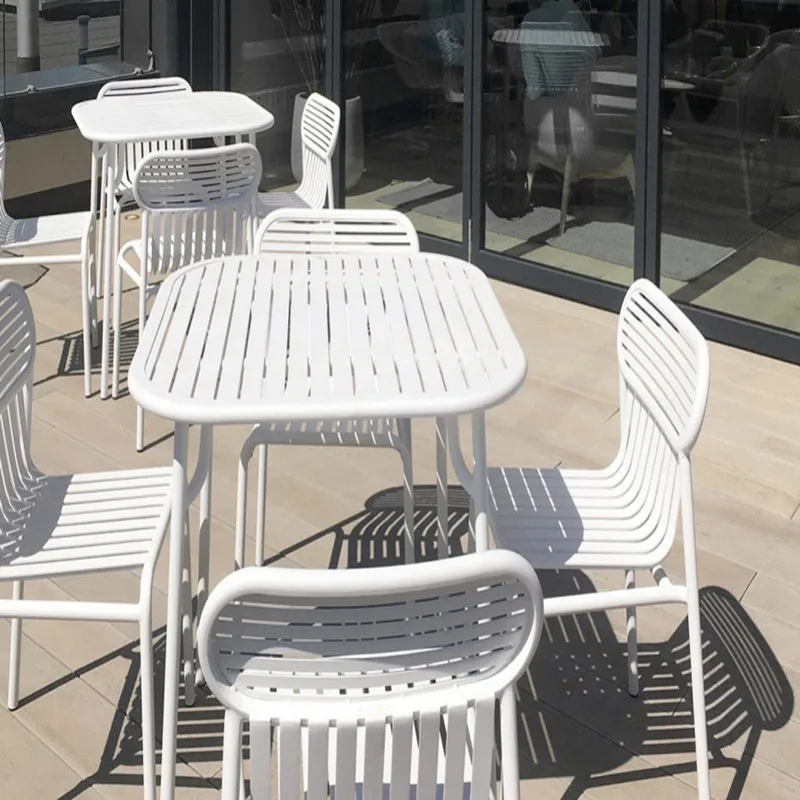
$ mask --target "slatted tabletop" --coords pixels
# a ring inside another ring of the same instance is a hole
[[[350,418],[432,416],[468,413],[493,406],[507,398],[521,385],[526,373],[526,359],[485,275],[476,268],[455,258],[423,254],[314,258],[291,256],[237,256],[200,263],[173,274],[162,284],[132,363],[128,380],[132,396],[144,409],[176,422],[203,424]]]
[[[207,92],[186,92],[104,97],[77,103],[71,111],[82,136],[93,142],[113,144],[254,134],[271,128],[274,123],[274,115],[241,93],[211,91]]]

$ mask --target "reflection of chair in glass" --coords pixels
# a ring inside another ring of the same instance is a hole
[[[679,602],[687,605],[698,787],[701,800],[709,800],[708,752],[703,681],[703,661],[694,523],[691,454],[705,415],[709,384],[709,358],[707,342],[681,310],[652,283],[640,279],[631,285],[620,312],[617,337],[619,369],[621,441],[618,455],[608,467],[595,470],[516,468],[493,468],[488,472],[490,517],[497,545],[524,554],[536,569],[616,569],[624,572],[624,589],[547,598],[546,614],[553,616],[618,608],[627,608],[629,693],[639,694],[636,607]],[[673,547],[681,521],[685,584],[673,583],[661,566]],[[656,586],[636,587],[636,570],[651,572]],[[465,481],[463,457],[458,459],[457,430],[453,425],[455,464]]]
[[[563,175],[560,223],[560,234],[564,233],[571,186],[583,178],[602,179],[626,178],[633,193],[635,181],[631,135],[623,133],[620,146],[613,146],[612,135],[619,136],[619,131],[604,128],[604,117],[595,114],[592,107],[591,73],[596,54],[595,48],[571,45],[570,40],[581,36],[571,22],[555,23],[523,23],[522,29],[563,33],[563,44],[521,44],[521,62],[527,88],[524,111],[526,132],[530,146],[528,161],[529,185],[532,189],[536,170],[539,165],[546,166]]]

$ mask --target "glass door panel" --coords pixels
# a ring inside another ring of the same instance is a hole
[[[482,95],[483,116],[480,154],[485,249],[625,285],[633,280],[636,109],[637,21],[636,0],[483,0],[485,38]]]
[[[464,241],[462,174],[464,141],[465,0],[423,0],[419,2],[345,0],[343,28],[347,139],[346,182],[347,207],[400,209],[410,217],[419,232],[455,242]]]

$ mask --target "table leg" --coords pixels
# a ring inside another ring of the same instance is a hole
[[[474,528],[476,553],[484,552],[489,549],[489,538],[487,508],[487,485],[485,413],[481,411],[472,413],[472,443],[474,466],[472,477],[472,498],[474,505]]]
[[[105,232],[103,254],[103,314],[100,395],[102,399],[106,399],[108,395],[108,377],[110,341],[111,279],[111,273],[117,254],[113,252],[113,244],[115,240],[114,225],[116,218],[114,209],[115,205],[115,185],[117,153],[117,146],[108,146],[105,181],[106,196],[105,209]]]
[[[201,430],[201,437],[208,437],[208,468],[206,477],[201,488],[200,503],[198,562],[197,603],[196,613],[198,622],[208,595],[210,563],[210,543],[212,472],[211,463],[213,456],[213,426],[204,426]],[[202,674],[198,666],[195,675],[195,683],[200,684],[205,683]]]
[[[187,502],[188,425],[176,422],[174,434],[173,472],[172,485],[172,509],[170,526],[168,596],[165,659],[165,677],[163,711],[161,774],[161,800],[170,800],[174,799],[177,744],[177,727],[181,634],[181,588],[184,535],[187,513]]]

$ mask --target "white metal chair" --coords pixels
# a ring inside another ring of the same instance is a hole
[[[505,550],[419,564],[351,570],[293,570],[267,567],[242,569],[225,577],[209,596],[198,627],[198,656],[208,687],[225,708],[222,786],[222,800],[235,800],[244,795],[242,773],[242,721],[249,721],[251,800],[266,800],[270,795],[272,741],[277,743],[278,800],[307,796],[309,800],[331,797],[434,797],[487,799],[494,796],[496,768],[495,717],[499,700],[503,800],[519,798],[515,681],[525,671],[539,640],[543,618],[541,591],[535,572],[522,558]]]
[[[149,281],[191,263],[220,256],[247,252],[252,245],[255,220],[255,197],[262,170],[261,158],[255,147],[247,142],[214,148],[150,153],[140,163],[133,181],[134,198],[142,213],[141,237],[124,245],[120,252],[114,277],[112,396],[119,397],[121,290],[121,279],[123,271],[139,288],[138,332],[142,331],[146,319],[147,299],[158,287]],[[137,451],[144,449],[143,409],[137,410]],[[128,259],[132,253],[139,262],[135,267]]]
[[[621,447],[618,454],[607,468],[595,470],[499,468],[489,469],[489,514],[497,545],[521,553],[536,569],[618,569],[624,571],[624,589],[546,599],[546,617],[619,608],[627,608],[629,694],[638,695],[636,606],[684,602],[687,607],[699,796],[705,800],[709,797],[709,781],[703,669],[690,454],[701,429],[709,391],[709,355],[706,341],[684,313],[652,283],[643,279],[634,282],[627,293],[620,313],[617,340],[620,380]],[[685,585],[672,584],[661,565],[675,542],[680,513],[685,567]],[[650,570],[656,586],[636,587],[635,570]],[[454,460],[457,472],[464,474],[464,465],[456,444]],[[458,429],[452,425],[454,444]]]
[[[411,423],[409,419],[383,419],[316,421],[261,424],[254,427],[240,454],[236,546],[236,564],[243,567],[245,554],[247,482],[248,465],[257,447],[259,452],[258,498],[256,528],[256,565],[263,564],[265,542],[268,445],[312,445],[389,447],[397,450],[403,463],[406,537],[406,556],[409,561],[413,555],[414,508]],[[399,212],[388,210],[324,209],[304,209],[284,208],[272,212],[260,225],[255,237],[254,252],[267,254],[292,253],[335,255],[355,254],[376,255],[398,252],[419,252],[418,236],[410,220]]]
[[[116,190],[119,206],[133,202],[133,183],[136,170],[144,157],[153,152],[161,152],[187,149],[188,145],[185,139],[126,144],[118,160],[118,177]],[[121,80],[108,82],[98,91],[97,99],[113,97],[134,97],[188,92],[192,92],[192,86],[184,79],[176,76],[153,79]]]
[[[274,210],[288,207],[317,209],[325,207],[326,203],[331,208],[335,206],[333,185],[332,158],[338,139],[341,112],[339,106],[321,94],[313,93],[308,97],[303,110],[301,121],[302,161],[302,180],[296,191],[258,193],[258,216],[260,220]]]
[[[0,284],[0,436],[3,444],[0,465],[0,581],[13,582],[13,598],[0,600],[0,616],[11,620],[8,707],[13,710],[18,704],[23,619],[36,619],[134,622],[139,624],[140,640],[144,786],[145,800],[155,799],[155,753],[151,595],[155,564],[169,523],[172,468],[48,476],[36,468],[30,450],[36,332],[31,307],[23,288],[8,279]],[[31,601],[23,599],[23,581],[55,578],[69,575],[111,572],[117,570],[141,570],[140,595],[132,602]]]

